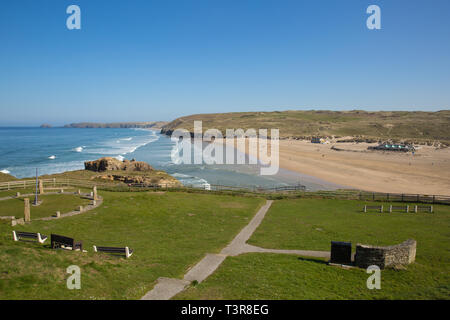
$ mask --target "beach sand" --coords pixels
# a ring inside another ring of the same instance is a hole
[[[450,195],[450,148],[440,149],[429,146],[420,146],[413,156],[412,153],[373,151],[367,150],[368,146],[374,146],[378,144],[360,143],[344,143],[314,144],[309,141],[301,140],[280,140],[280,168],[316,177],[335,184],[361,190],[377,192],[446,195]],[[343,151],[338,151],[331,149],[333,146]]]

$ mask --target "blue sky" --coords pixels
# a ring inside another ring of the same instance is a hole
[[[38,125],[45,122],[56,125],[82,121],[138,121],[171,120],[179,116],[197,113],[300,109],[433,110],[450,109],[450,0],[419,1],[409,0],[382,1],[347,0],[343,1],[297,0],[170,0],[148,1],[16,0],[0,2],[0,125]],[[371,3],[381,6],[382,30],[366,29],[366,9]],[[66,29],[66,8],[72,4],[80,5],[82,30]]]

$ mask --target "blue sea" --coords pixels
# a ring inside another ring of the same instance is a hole
[[[153,130],[141,129],[85,128],[22,128],[0,128],[0,172],[8,173],[18,178],[33,177],[37,168],[39,175],[59,173],[66,171],[84,169],[84,162],[106,156],[122,159],[145,161],[157,169],[163,170],[174,176],[185,185],[202,186],[209,184],[217,184],[231,186],[256,187],[270,187],[300,184],[304,185],[310,190],[331,190],[340,187],[312,177],[307,174],[299,174],[281,169],[277,175],[271,176],[260,176],[258,165],[193,165],[177,164],[172,161],[171,153],[175,151],[176,145],[170,138]]]

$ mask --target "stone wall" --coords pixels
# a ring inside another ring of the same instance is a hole
[[[379,247],[367,245],[357,244],[355,258],[355,265],[362,268],[366,268],[371,265],[377,265],[382,269],[399,265],[406,265],[415,261],[416,251],[416,241],[411,239],[400,244],[391,246]]]

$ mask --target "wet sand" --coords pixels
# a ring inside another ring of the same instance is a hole
[[[367,191],[397,193],[450,195],[450,148],[440,149],[429,146],[420,146],[413,156],[412,153],[373,151],[367,150],[368,146],[373,146],[378,144],[360,143],[344,143],[314,144],[309,141],[301,140],[280,140],[280,168],[312,176],[334,184]],[[333,146],[341,151],[333,150]]]

